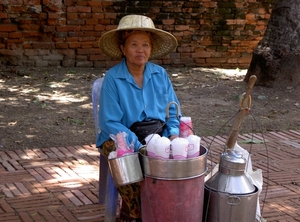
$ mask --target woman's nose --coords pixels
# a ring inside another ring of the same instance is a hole
[[[143,52],[144,51],[143,46],[138,46],[137,49],[138,52]]]

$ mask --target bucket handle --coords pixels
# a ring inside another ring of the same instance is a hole
[[[228,196],[226,202],[227,204],[231,205],[235,205],[235,206],[239,204],[240,204],[241,200],[240,197],[236,196]]]
[[[175,104],[176,108],[176,116],[179,120],[179,107],[177,103],[173,101],[169,103],[166,108],[166,120],[168,120],[170,116],[169,115],[169,111],[171,104]]]

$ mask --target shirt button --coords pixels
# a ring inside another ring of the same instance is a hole
[[[148,107],[146,106],[145,104],[144,108]]]

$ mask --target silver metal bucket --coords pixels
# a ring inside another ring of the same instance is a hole
[[[108,160],[109,167],[114,183],[116,187],[125,185],[138,182],[142,180],[143,180],[143,176],[139,159],[138,153],[133,153],[127,155],[111,159]]]
[[[240,152],[233,150],[228,150],[220,155],[219,171],[213,175],[210,179],[205,182],[205,201],[203,213],[204,217],[203,221],[214,222],[229,222],[233,221],[244,222],[255,222],[257,203],[259,190],[245,174],[246,159],[242,155]]]
[[[141,165],[143,173],[147,177],[158,179],[167,180],[181,180],[195,178],[200,176],[206,173],[207,169],[207,155],[208,149],[201,145],[200,149],[200,153],[198,157],[191,158],[182,160],[168,159],[160,159],[152,157],[148,157],[146,152],[146,147],[140,149]]]
[[[211,189],[205,186],[204,191],[204,204],[203,217],[203,221],[212,222],[230,222],[234,221],[241,222],[255,222],[256,213],[257,205],[257,201],[259,192],[257,187],[255,187],[255,191],[251,193],[247,194],[232,194],[220,192]]]

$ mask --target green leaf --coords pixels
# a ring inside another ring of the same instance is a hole
[[[183,83],[180,83],[176,84],[172,84],[176,87],[185,85]]]
[[[70,78],[66,78],[61,81],[63,82],[67,82],[71,79]]]
[[[84,125],[84,123],[78,120],[73,119],[69,117],[67,119],[68,122],[73,123],[80,125]]]

